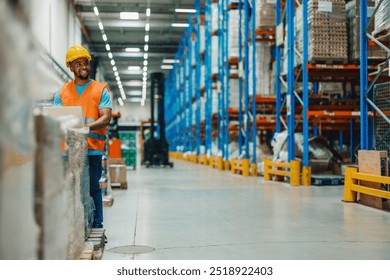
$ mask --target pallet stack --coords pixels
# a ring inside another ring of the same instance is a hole
[[[360,0],[354,0],[349,2],[348,2],[346,7],[347,13],[348,39],[348,49],[349,59],[350,63],[358,63],[360,58]],[[384,60],[386,57],[386,53],[383,49],[376,45],[368,47],[368,60],[373,61]],[[375,0],[368,0],[368,7],[371,12],[375,7]],[[370,24],[368,27],[367,32],[371,34],[374,30],[374,25]],[[369,22],[371,18],[369,16],[366,21]]]
[[[309,25],[309,61],[313,63],[336,64],[342,64],[347,63],[348,57],[348,46],[346,22],[346,5],[345,0],[319,1],[321,0],[309,0],[308,3]]]
[[[275,29],[275,1],[265,0],[256,0],[256,29]]]
[[[389,34],[390,28],[390,1],[388,0],[383,0],[381,4],[378,8],[378,10],[375,16],[375,24],[374,35],[377,35],[381,33],[385,33]],[[380,2],[380,0],[375,0],[376,6],[378,6]]]

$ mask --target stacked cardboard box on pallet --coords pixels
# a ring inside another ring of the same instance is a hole
[[[127,189],[127,185],[126,166],[125,159],[121,158],[113,158],[109,159],[109,171],[110,175],[111,187],[118,187],[122,189]]]
[[[345,0],[332,0],[331,5],[320,6],[320,1],[314,0],[309,2],[309,17],[310,21],[309,28],[309,36],[310,40],[309,45],[309,60],[319,60],[328,58],[332,60],[341,61],[345,63],[347,62],[347,46],[346,17]]]
[[[263,29],[267,28],[274,29],[275,27],[275,0],[256,0],[256,29]]]
[[[378,10],[375,16],[375,28],[373,34],[377,35],[382,32],[387,32],[388,35],[390,31],[390,1],[388,0],[383,0],[381,4],[378,8]],[[380,2],[380,0],[375,0],[376,7],[377,6],[378,6]]]
[[[309,24],[309,61],[315,63],[335,64],[346,63],[348,58],[348,46],[346,20],[346,5],[345,0],[322,1],[318,0],[309,0],[308,4]],[[297,17],[302,16],[301,10],[296,12]],[[299,50],[302,51],[302,44],[299,45]],[[297,29],[302,28],[302,25],[297,25]],[[302,38],[302,37],[297,34],[297,38]]]
[[[360,0],[355,0],[348,2],[346,7],[347,11],[348,38],[349,60],[352,63],[357,63],[360,58]],[[384,60],[386,57],[386,52],[380,47],[376,45],[368,47],[368,60]],[[367,23],[371,20],[371,16],[370,16],[375,8],[375,0],[368,0],[368,14]],[[374,29],[374,25],[371,23],[368,27],[367,32],[371,34]]]
[[[268,96],[270,95],[274,95],[274,92],[271,91],[272,78],[271,59],[272,59],[271,52],[271,48],[268,42],[256,42],[256,65],[255,63],[256,71],[256,92],[255,94]],[[253,77],[250,73],[249,80],[249,92],[252,96],[253,88]],[[249,64],[249,69],[252,74],[252,63],[253,59],[250,55]],[[250,47],[250,52],[252,52],[252,44]]]
[[[358,158],[359,172],[364,173],[381,176],[388,176],[388,155],[387,151],[360,150],[358,152]],[[362,204],[374,207],[380,209],[390,209],[389,200],[382,198],[369,195],[365,194],[359,194],[359,202]],[[368,182],[362,181],[361,184],[363,186],[372,188],[376,189],[389,190],[387,185],[383,185],[379,183]]]

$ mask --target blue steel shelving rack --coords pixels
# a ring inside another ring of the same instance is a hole
[[[201,137],[200,132],[201,134],[200,120],[201,122],[201,110],[200,105],[201,107],[200,93],[201,75],[201,71],[200,38],[201,38],[200,31],[201,22],[200,17],[201,10],[200,0],[195,0],[195,10],[196,10],[194,22],[195,34],[195,57],[196,61],[195,68],[195,86],[194,84],[195,92],[195,100],[196,104],[195,121],[195,148],[196,160],[198,161],[200,155]]]
[[[201,113],[201,96],[200,92],[201,74],[200,36],[201,38],[200,29],[201,4],[200,0],[195,0],[196,13],[189,15],[188,20],[189,26],[184,29],[180,43],[174,57],[177,62],[166,78],[166,105],[167,138],[170,145],[170,151],[184,153],[188,152],[192,154],[190,159],[196,162],[201,155],[201,146],[204,142],[206,150],[210,154],[212,125],[210,117],[207,117],[204,125],[204,136],[202,140]],[[210,79],[206,79],[206,115],[211,117],[210,97],[211,99],[211,74],[209,74]],[[203,60],[207,63],[211,57],[210,52],[206,52],[206,58]],[[196,110],[194,111],[191,104],[196,103]],[[193,54],[197,63],[192,63]],[[192,122],[195,114],[195,126]]]
[[[212,155],[212,113],[212,76],[212,56],[211,52],[212,42],[212,14],[211,10],[212,0],[206,0],[205,3],[205,51],[204,55],[205,71],[205,99],[206,97],[205,108],[204,134],[205,144],[205,152],[207,157],[210,158]]]
[[[377,13],[378,9],[384,5],[384,2],[389,0],[380,0],[377,4],[374,10],[370,21],[367,20],[368,12],[368,0],[360,0],[360,76],[360,88],[361,92],[360,97],[360,108],[361,112],[360,117],[360,128],[361,132],[360,137],[360,149],[365,150],[370,150],[375,148],[375,133],[372,133],[373,125],[369,120],[369,106],[389,124],[390,124],[390,119],[376,105],[372,99],[372,91],[380,76],[383,72],[386,66],[389,66],[390,56],[390,49],[389,36],[387,36],[387,47],[386,43],[380,40],[368,32],[368,28]],[[368,44],[369,40],[374,42],[384,50],[387,51],[388,55],[378,72],[372,79],[370,84],[368,80]],[[389,31],[389,27],[387,27],[387,32]]]

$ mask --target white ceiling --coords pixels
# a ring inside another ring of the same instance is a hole
[[[161,70],[162,60],[166,58],[173,58],[181,39],[184,28],[171,27],[171,23],[177,22],[184,23],[188,23],[189,14],[183,13],[176,13],[174,8],[189,8],[193,9],[195,5],[194,0],[75,0],[74,2],[78,16],[85,28],[84,32],[85,34],[86,42],[89,46],[92,54],[97,58],[99,65],[103,65],[105,78],[114,94],[115,99],[120,96],[117,81],[106,48],[106,43],[108,43],[117,67],[125,94],[132,90],[142,90],[142,86],[132,86],[127,83],[131,80],[142,80],[143,74],[145,35],[149,34],[148,67],[148,75],[153,72],[166,72],[170,70]],[[139,20],[121,20],[119,16],[120,12],[139,12]],[[101,31],[98,24],[99,18],[104,25],[104,32],[107,36],[107,42],[104,42]],[[124,50],[129,47],[142,49],[140,53],[129,53]],[[141,66],[141,71],[133,73],[128,70],[128,66]],[[99,9],[99,16],[96,16],[94,12],[94,4]],[[145,32],[145,25],[148,20],[150,26],[150,30]],[[149,18],[146,15],[146,8],[150,8],[151,14]],[[128,93],[127,97],[131,97]]]

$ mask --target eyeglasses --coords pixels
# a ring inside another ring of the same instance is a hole
[[[77,68],[84,67],[82,66],[86,67],[90,65],[89,61],[79,61],[81,62],[77,62],[73,64],[73,67]]]

